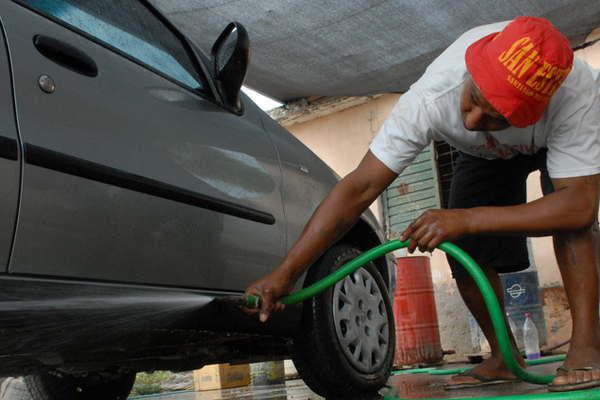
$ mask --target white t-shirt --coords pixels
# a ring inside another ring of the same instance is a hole
[[[493,132],[469,131],[464,128],[460,107],[460,99],[467,73],[464,57],[467,47],[480,38],[503,29],[508,21],[475,28],[465,33],[432,62],[423,75],[398,101],[371,144],[370,149],[375,156],[393,171],[400,173],[407,167],[423,148],[433,140],[443,140],[463,152],[486,159],[511,158],[519,153],[532,154],[543,148],[547,148],[547,167],[551,178],[562,178],[592,175],[600,173],[600,71],[595,70],[582,60],[575,59],[572,70],[563,84],[551,99],[540,121],[525,128],[510,127],[505,130]]]

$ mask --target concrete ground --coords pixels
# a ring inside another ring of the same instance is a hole
[[[411,375],[399,375],[391,377],[389,381],[390,387],[385,395],[404,399],[433,398],[439,399],[452,398],[467,398],[524,394],[547,393],[545,386],[535,385],[522,382],[488,386],[474,389],[449,390],[445,390],[444,386],[452,375],[443,375],[413,374]],[[530,367],[530,371],[541,374],[555,374],[556,368],[562,364],[560,362],[532,367]],[[448,368],[454,368],[457,366],[447,367]]]
[[[264,400],[270,399],[273,400],[294,400],[323,399],[309,390],[302,380],[289,380],[283,385],[261,386],[251,386],[238,388],[197,392],[186,391],[182,392],[164,393],[155,395],[139,396],[131,396],[129,400],[155,399],[166,400],[228,400],[241,399]]]
[[[389,387],[382,392],[383,395],[396,397],[404,399],[433,398],[466,398],[523,394],[543,393],[548,392],[544,386],[520,383],[497,385],[477,389],[448,391],[444,389],[444,384],[450,379],[451,375],[444,375],[413,374],[409,375],[396,375],[391,377],[388,383]],[[242,388],[200,392],[194,392],[164,393],[160,395],[131,397],[130,400],[147,399],[176,400],[219,400],[248,399],[257,400],[276,399],[280,400],[289,399],[300,400],[321,399],[305,386],[301,380],[287,381],[285,385]],[[542,374],[552,374],[561,363],[556,363],[532,367],[531,371]],[[456,368],[461,366],[453,365],[447,368]]]

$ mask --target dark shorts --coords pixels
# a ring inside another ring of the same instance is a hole
[[[506,206],[522,204],[526,202],[526,179],[530,173],[537,170],[541,171],[541,184],[544,195],[551,193],[554,189],[546,169],[546,152],[543,150],[533,155],[520,155],[508,160],[500,159],[488,160],[460,153],[457,159],[451,184],[448,208],[469,208],[483,206]],[[505,273],[521,271],[529,267],[529,259],[527,247],[527,241],[525,236],[511,236],[474,235],[461,238],[455,242],[469,254],[483,267],[491,267],[500,273]],[[464,268],[450,257],[448,257],[454,278],[461,278],[468,275]]]

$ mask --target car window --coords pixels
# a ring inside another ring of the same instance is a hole
[[[75,28],[149,66],[161,73],[193,89],[202,89],[202,81],[193,63],[184,46],[176,35],[158,18],[146,7],[137,0],[121,0],[101,1],[79,0],[22,0],[22,2]]]

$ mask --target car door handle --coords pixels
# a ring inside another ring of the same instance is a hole
[[[98,69],[94,60],[84,52],[69,44],[47,36],[41,35],[36,35],[33,40],[34,45],[41,54],[52,61],[74,72],[90,77],[96,77],[98,74]]]

